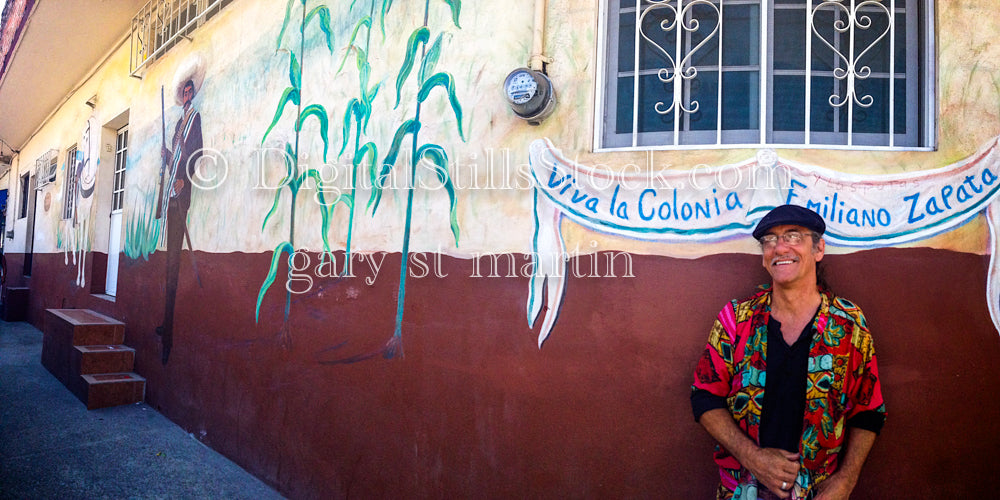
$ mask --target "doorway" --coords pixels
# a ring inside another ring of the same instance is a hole
[[[105,294],[116,297],[119,261],[121,249],[122,217],[125,179],[124,178],[127,161],[128,129],[127,125],[117,130],[115,148],[114,171],[110,218],[108,258],[105,288]]]

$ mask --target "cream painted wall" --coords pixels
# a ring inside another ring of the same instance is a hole
[[[593,153],[598,1],[549,0],[545,51],[553,59],[548,68],[560,101],[553,116],[535,128],[514,117],[504,101],[500,88],[506,73],[528,62],[533,2],[463,2],[460,30],[451,25],[445,2],[433,8],[430,23],[432,38],[446,32],[438,69],[455,75],[466,141],[460,140],[446,99],[435,91],[424,105],[421,138],[438,143],[448,150],[458,190],[459,245],[456,249],[449,230],[447,197],[441,189],[416,193],[411,251],[439,251],[463,257],[482,252],[527,252],[532,231],[531,192],[525,189],[485,189],[485,185],[517,182],[516,169],[528,164],[527,145],[534,139],[547,136],[567,156],[585,164],[599,164],[615,169],[652,162],[654,168],[687,169],[699,164],[726,165],[754,157],[756,149]],[[205,146],[213,151],[227,177],[218,187],[194,192],[188,226],[196,249],[213,252],[266,252],[288,236],[288,197],[281,198],[275,217],[262,229],[263,220],[273,201],[275,192],[264,187],[281,177],[276,164],[261,164],[262,139],[288,80],[288,42],[275,50],[285,4],[260,0],[244,0],[234,4],[150,65],[140,81],[128,76],[128,47],[123,47],[67,100],[21,152],[22,168],[50,148],[59,148],[62,165],[66,148],[76,142],[90,110],[84,103],[92,94],[100,97],[94,112],[102,125],[125,110],[130,110],[130,145],[124,223],[149,205],[158,182],[161,117],[159,87],[165,86],[167,134],[171,133],[181,109],[172,99],[172,85],[176,70],[195,54],[204,60],[206,78],[194,102],[202,116]],[[999,0],[984,2],[937,2],[939,114],[939,149],[931,152],[896,152],[797,150],[778,151],[781,157],[846,173],[873,175],[926,170],[946,165],[968,156],[1000,131],[1000,46],[991,35],[1000,29]],[[317,27],[311,26],[303,63],[303,103],[321,103],[330,115],[330,151],[324,168],[344,174],[351,153],[339,157],[345,103],[357,93],[357,74],[352,53],[341,71],[337,72],[358,13],[348,13],[349,2],[329,2],[333,15],[334,47],[332,55],[322,44]],[[383,155],[397,126],[415,111],[412,84],[404,90],[401,104],[395,108],[395,80],[408,35],[423,22],[423,4],[396,2],[389,14],[384,39],[376,24],[371,41],[372,82],[382,82],[367,133]],[[605,236],[565,222],[566,242],[595,250],[616,249],[690,257],[720,252],[757,252],[752,243],[743,241],[694,246],[655,244]],[[404,215],[402,191],[387,194],[376,216],[358,215],[353,238],[356,251],[400,250]],[[971,224],[916,244],[985,254],[988,231],[981,217]],[[63,171],[51,189],[52,210],[38,212],[35,251],[58,252]],[[304,198],[297,209],[296,247],[320,250],[320,211]],[[312,167],[324,167],[316,122],[307,122],[300,136]],[[336,248],[343,248],[346,238],[346,210],[338,206],[329,237]],[[263,146],[275,146],[293,137],[288,109]],[[107,235],[98,231],[91,237],[95,249],[106,248]],[[7,251],[23,250],[23,241],[16,240]],[[289,28],[285,38],[297,41],[296,30]],[[359,195],[359,210],[368,201]]]

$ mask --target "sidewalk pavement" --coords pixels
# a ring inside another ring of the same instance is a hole
[[[42,333],[25,322],[0,322],[0,499],[191,498],[259,499],[282,498],[279,494],[232,462],[201,443],[144,403],[88,411],[78,399],[41,365]]]

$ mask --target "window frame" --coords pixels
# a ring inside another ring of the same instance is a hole
[[[30,192],[32,188],[31,183],[31,172],[29,171],[20,176],[20,187],[19,191],[21,196],[20,204],[19,205],[18,220],[26,218],[28,214],[28,201],[30,197]]]
[[[127,164],[129,126],[125,125],[116,131],[116,141],[112,193],[112,213],[118,213],[123,212],[125,183],[125,173]]]
[[[610,54],[615,48],[620,22],[611,23],[612,1],[630,2],[632,0],[601,0],[598,5],[598,17],[593,140],[593,152],[666,150],[773,148],[796,149],[902,151],[935,151],[938,146],[938,88],[936,78],[936,13],[934,0],[914,0],[919,11],[913,23],[918,33],[906,33],[917,39],[916,60],[919,64],[916,73],[916,103],[908,108],[908,112],[916,111],[918,116],[912,122],[918,145],[882,145],[870,144],[870,137],[887,139],[890,132],[875,134],[854,133],[849,144],[834,144],[816,141],[825,134],[841,135],[847,132],[824,132],[810,131],[809,137],[805,130],[789,131],[774,130],[773,109],[770,102],[773,91],[774,75],[790,70],[776,70],[772,64],[773,48],[774,17],[775,8],[787,8],[788,4],[775,5],[774,0],[760,0],[760,14],[767,19],[761,22],[762,30],[757,37],[761,45],[758,61],[762,78],[760,85],[765,89],[760,96],[758,108],[767,108],[759,114],[765,122],[750,130],[721,130],[720,137],[716,140],[716,130],[700,131],[682,129],[677,135],[673,130],[616,134],[605,134],[606,130],[614,129],[617,110],[608,107],[617,105],[616,97],[617,79],[612,64],[616,66],[617,54]],[[758,141],[726,143],[727,137],[757,135]],[[802,142],[781,142],[773,139],[780,138],[785,140],[792,135],[803,136]],[[711,141],[702,139],[695,143],[685,143],[707,135],[713,137]],[[628,145],[613,139],[627,139]],[[897,139],[903,134],[896,132]]]
[[[63,201],[62,220],[68,220],[73,219],[76,208],[76,198],[78,181],[75,170],[78,152],[78,145],[75,144],[67,148],[66,155],[66,174],[64,178],[63,193]]]

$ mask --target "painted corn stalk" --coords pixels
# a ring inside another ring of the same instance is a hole
[[[356,23],[337,72],[340,73],[351,54],[355,55],[359,87],[358,96],[350,99],[347,104],[343,120],[343,140],[338,159],[343,155],[353,140],[353,154],[350,193],[341,195],[349,210],[348,225],[346,239],[343,275],[348,274],[350,266],[355,215],[355,206],[359,168],[367,164],[370,172],[374,172],[378,156],[378,146],[372,141],[361,142],[366,135],[368,124],[372,116],[373,102],[379,91],[381,83],[369,86],[372,71],[368,58],[373,20],[376,13],[376,4],[381,3],[382,7],[379,19],[384,33],[384,15],[391,2],[387,0],[371,0],[368,13],[359,19]],[[364,28],[364,40],[362,45],[358,38]],[[353,12],[354,6],[353,2],[350,8]]]
[[[323,161],[326,162],[329,145],[328,135],[329,121],[326,109],[320,104],[305,104],[302,88],[303,77],[305,70],[307,29],[315,25],[322,32],[328,51],[333,54],[333,38],[331,29],[329,8],[322,4],[309,8],[306,0],[288,0],[283,23],[278,36],[276,53],[287,53],[289,58],[288,86],[281,95],[273,118],[261,141],[262,145],[282,120],[290,104],[294,105],[291,123],[294,129],[294,141],[284,143],[284,161],[286,173],[274,195],[273,203],[262,224],[262,231],[276,215],[283,192],[290,198],[289,227],[288,239],[279,243],[274,250],[268,273],[258,293],[255,319],[259,321],[261,305],[267,292],[275,282],[282,257],[292,258],[295,254],[296,212],[300,205],[299,192],[310,180],[316,184],[318,204],[307,203],[308,207],[317,205],[321,211],[321,234],[325,253],[330,251],[328,236],[330,221],[333,210],[340,200],[327,200],[325,187],[319,171],[314,168],[299,168],[300,142],[303,126],[310,119],[317,120],[323,145]],[[286,289],[283,325],[278,335],[283,345],[289,349],[291,341],[288,323],[291,305],[291,291]],[[298,22],[298,37],[292,36],[289,28],[297,14]],[[282,45],[288,38],[288,48],[283,49]],[[287,272],[292,273],[290,264]]]
[[[442,146],[431,142],[422,142],[421,132],[422,106],[429,98],[446,97],[454,116],[459,136],[464,142],[465,138],[462,126],[462,109],[456,94],[455,78],[448,72],[435,72],[436,65],[441,55],[443,33],[437,35],[431,44],[431,33],[427,21],[432,11],[431,0],[425,0],[423,25],[414,30],[408,39],[404,61],[396,76],[396,92],[395,109],[399,107],[405,93],[415,99],[414,114],[397,128],[388,151],[374,180],[372,194],[369,205],[373,214],[377,209],[387,182],[395,169],[401,167],[409,167],[409,181],[406,187],[406,207],[395,328],[392,336],[381,351],[385,359],[402,355],[402,328],[408,267],[414,192],[418,164],[423,163],[433,171],[449,196],[450,206],[449,212],[451,229],[457,246],[459,238],[455,189],[450,176],[448,153]],[[460,30],[459,20],[462,0],[442,0],[450,9],[451,21]],[[396,163],[405,147],[409,149],[409,163]],[[416,94],[404,92],[407,84],[415,85]],[[441,2],[435,1],[436,8]]]

